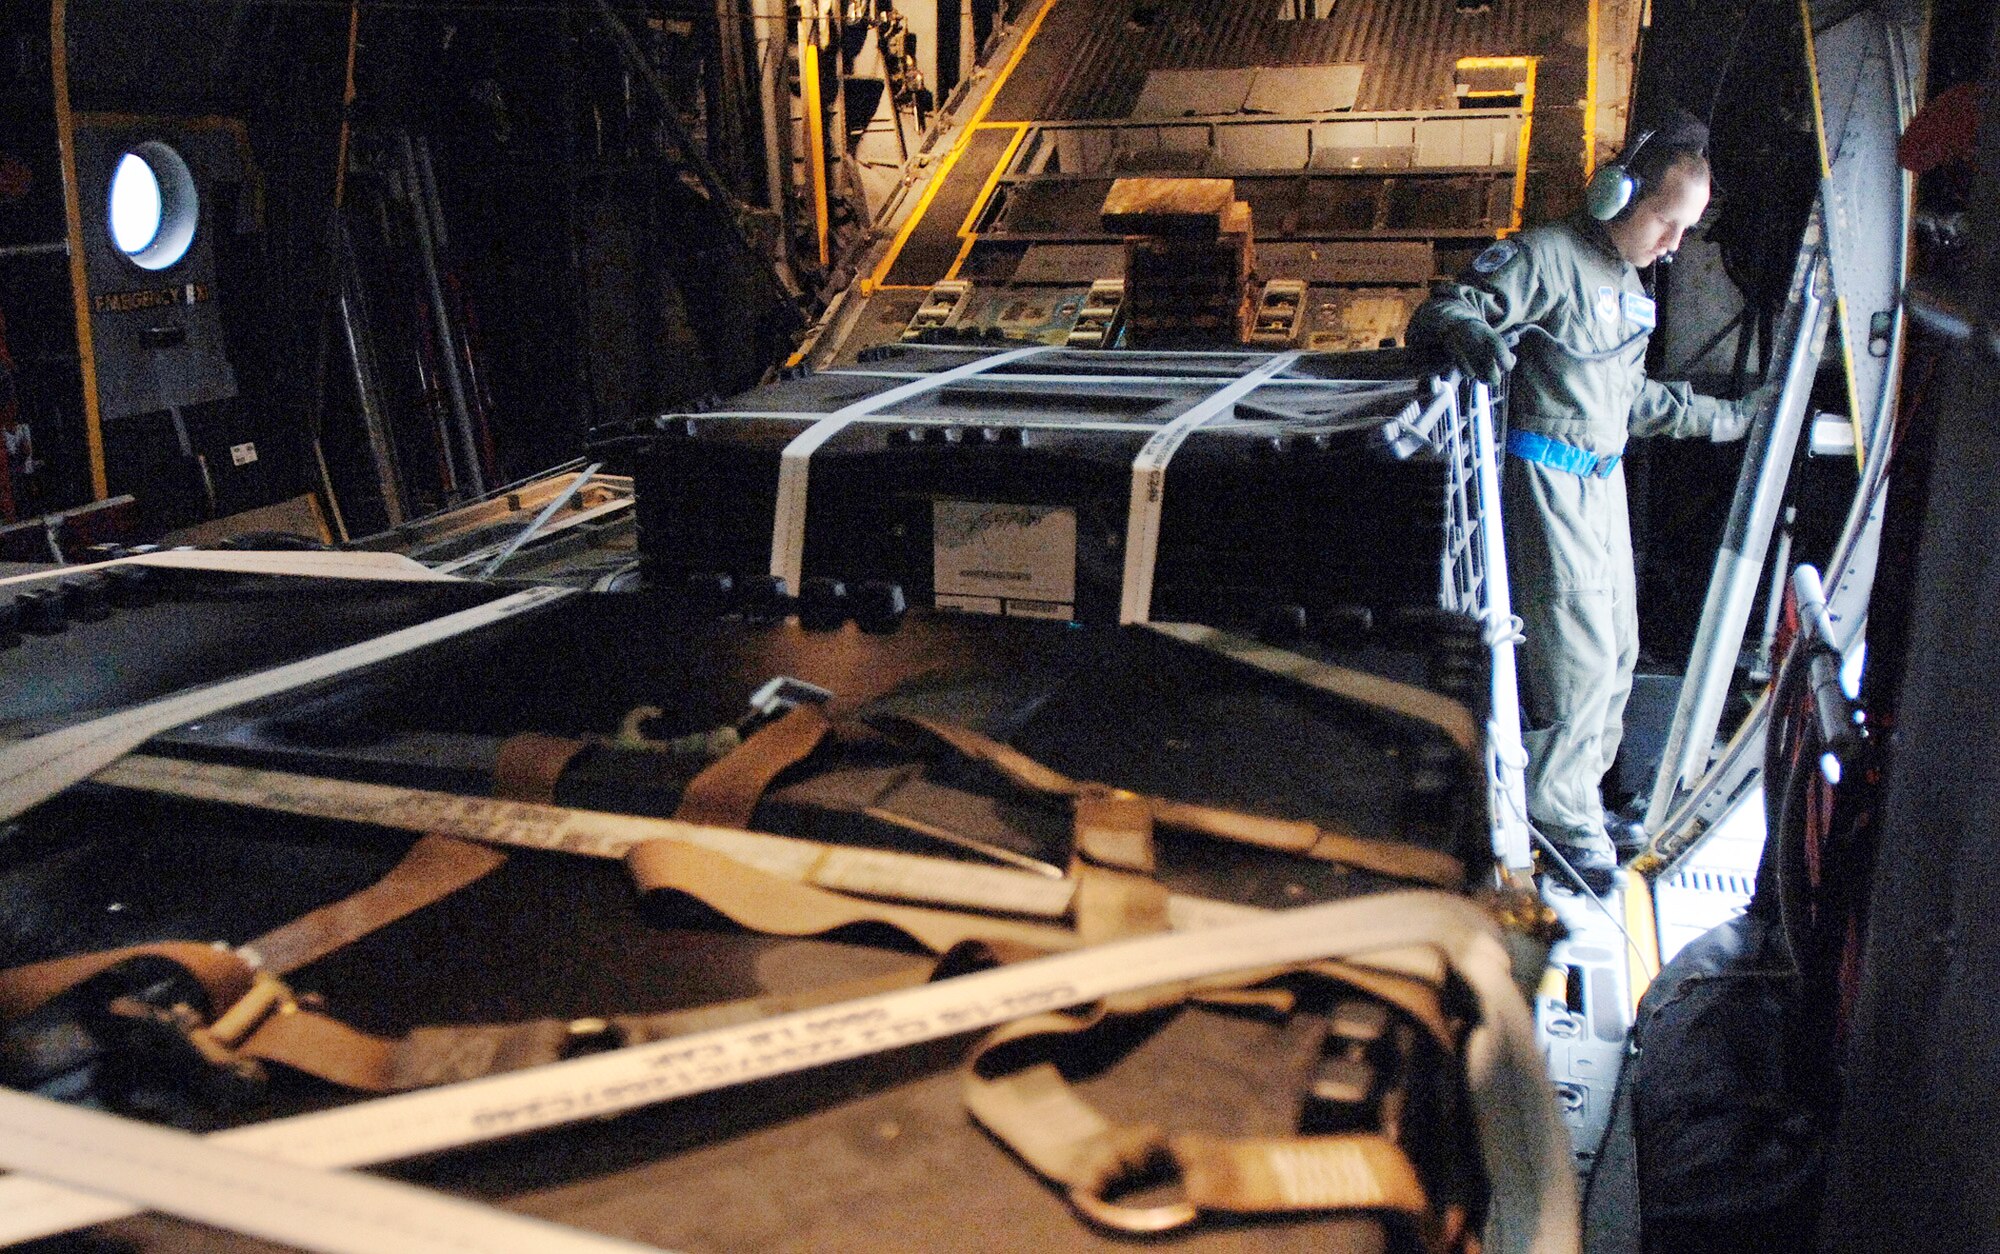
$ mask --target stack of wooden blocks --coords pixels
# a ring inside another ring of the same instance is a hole
[[[1125,235],[1125,344],[1130,347],[1160,347],[1207,343],[1244,343],[1254,324],[1250,290],[1254,264],[1250,204],[1234,198],[1233,179],[1133,178],[1116,180],[1102,205],[1101,220],[1105,229]]]

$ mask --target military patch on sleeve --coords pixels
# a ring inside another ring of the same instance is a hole
[[[1473,271],[1481,275],[1490,275],[1496,272],[1521,252],[1519,244],[1512,240],[1500,240],[1488,246],[1475,257],[1471,264]]]
[[[1594,306],[1597,317],[1605,321],[1617,321],[1620,310],[1617,290],[1607,284],[1597,288]]]

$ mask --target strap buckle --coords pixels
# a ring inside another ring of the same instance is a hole
[[[1169,1184],[1182,1181],[1181,1167],[1170,1146],[1149,1128],[1137,1132],[1137,1143],[1126,1141],[1107,1154],[1094,1170],[1085,1171],[1086,1180],[1069,1184],[1066,1194],[1074,1207],[1088,1219],[1108,1229],[1130,1233],[1160,1233],[1188,1226],[1199,1220],[1200,1212],[1192,1202],[1182,1199],[1145,1206],[1125,1206],[1109,1200],[1107,1193],[1121,1183]]]
[[[299,1002],[277,976],[258,971],[244,994],[209,1023],[186,988],[134,987],[109,998],[91,1018],[97,1067],[89,1083],[113,1109],[143,1110],[174,1123],[195,1127],[211,1122],[219,1111],[239,1110],[261,1100],[268,1075],[259,1058],[241,1053],[241,1046],[272,1016],[297,1011]]]
[[[738,732],[746,738],[756,730],[782,717],[801,705],[810,704],[825,708],[833,701],[835,694],[830,690],[787,675],[778,675],[770,679],[753,692],[748,700],[749,711],[737,725]]]
[[[248,991],[234,1004],[207,1025],[188,1028],[184,1035],[204,1058],[218,1066],[234,1066],[242,1062],[238,1052],[241,1046],[257,1029],[274,1016],[295,1013],[299,1008],[298,998],[283,981],[267,971],[257,971]]]
[[[569,1021],[566,1027],[566,1035],[559,1052],[563,1060],[616,1049],[630,1043],[611,1020],[600,1017],[585,1017]]]

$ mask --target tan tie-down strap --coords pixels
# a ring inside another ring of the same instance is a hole
[[[627,862],[641,891],[674,891],[689,895],[747,928],[777,935],[812,935],[863,922],[886,924],[944,957],[937,962],[919,962],[884,975],[792,995],[771,995],[652,1015],[421,1027],[398,1039],[370,1035],[321,1013],[299,1007],[276,981],[264,976],[227,1028],[220,1020],[207,1034],[226,1056],[278,1063],[351,1089],[373,1092],[405,1091],[553,1062],[582,1049],[632,1045],[925,983],[957,953],[978,953],[986,960],[1009,961],[1075,947],[1078,938],[1067,930],[978,916],[857,901],[757,871],[711,851],[659,840],[634,847]]]
[[[1149,796],[1065,776],[1008,745],[959,725],[913,715],[884,715],[878,721],[912,727],[971,759],[987,764],[1023,790],[1071,801],[1076,852],[1098,865],[1147,874],[1156,871],[1152,829],[1158,823],[1216,838],[1327,861],[1396,878],[1456,889],[1464,886],[1464,864],[1449,855],[1324,829],[1310,822],[1280,819]],[[835,729],[820,706],[801,705],[764,727],[694,777],[686,786],[673,818],[684,822],[745,829],[776,776],[809,756]],[[511,799],[550,803],[557,779],[585,742],[526,734],[502,744],[495,795]],[[1361,678],[1400,692],[1405,686],[1362,674]]]
[[[0,972],[0,1018],[16,1019],[79,983],[122,962],[141,956],[162,956],[181,966],[203,986],[218,1012],[239,1003],[250,992],[259,970],[277,975],[297,969],[446,896],[481,877],[505,861],[504,852],[444,837],[423,836],[384,877],[358,892],[265,933],[244,947],[255,954],[255,963],[240,951],[201,942],[171,941],[114,949],[27,965]]]
[[[1423,1216],[1429,1203],[1409,1157],[1391,1141],[1377,1134],[1239,1138],[1170,1131],[1155,1124],[1114,1125],[1087,1102],[1051,1061],[1035,1061],[1011,1071],[999,1071],[991,1060],[1001,1047],[1033,1038],[1081,1037],[1113,1016],[1147,1012],[1197,999],[1227,1001],[1233,994],[1280,993],[1281,999],[1264,1003],[1281,1011],[1289,1008],[1289,993],[1247,987],[1279,973],[1262,972],[1147,991],[1097,1005],[1084,1015],[1042,1014],[999,1028],[982,1043],[965,1070],[962,1092],[974,1118],[1037,1173],[1063,1187],[1079,1212],[1100,1225],[1125,1232],[1158,1232],[1188,1226],[1204,1212],[1273,1213],[1314,1210],[1372,1210]],[[1178,1183],[1178,1197],[1166,1203],[1130,1206],[1112,1200],[1123,1186],[1139,1182]]]
[[[165,957],[185,969],[204,989],[212,1022],[187,1030],[189,1043],[213,1063],[226,1064],[267,1055],[243,1047],[254,1036],[269,1032],[314,1064],[300,1067],[338,1083],[366,1089],[385,1065],[368,1037],[321,1015],[303,1011],[277,976],[311,963],[480,879],[507,860],[504,852],[432,834],[421,838],[383,878],[350,896],[317,909],[260,936],[239,949],[193,942],[163,942],[59,959],[0,972],[0,1018],[18,1018],[87,979],[124,961],[143,956]],[[270,1057],[290,1062],[281,1052]]]
[[[1279,819],[1133,793],[1098,783],[1071,779],[1007,745],[964,727],[914,715],[881,715],[878,721],[914,729],[968,758],[989,765],[1017,786],[1032,792],[1073,800],[1078,852],[1099,864],[1150,873],[1153,866],[1151,828],[1157,823],[1222,839],[1333,862],[1386,876],[1454,889],[1464,887],[1466,869],[1456,857],[1434,851],[1329,831],[1309,822]]]
[[[196,1042],[220,1061],[244,1057],[282,1064],[363,1091],[398,1091],[550,1062],[604,1039],[627,1045],[800,1007],[805,1001],[763,998],[659,1015],[584,1021],[585,1031],[568,1021],[420,1028],[397,1040],[371,1036],[298,1004],[274,974],[295,969],[472,881],[498,865],[503,854],[450,838],[431,836],[419,841],[391,873],[375,885],[260,937],[245,948],[265,955],[262,973],[238,955],[209,945],[183,943],[91,955],[0,974],[0,1006],[16,1015],[96,972],[141,952],[162,952],[197,973],[222,1011]],[[937,953],[971,942],[1008,960],[1169,929],[1169,894],[1142,876],[1080,863],[1074,883],[1075,931],[1011,919],[858,900],[753,868],[710,850],[668,839],[632,845],[627,862],[642,891],[681,891],[751,929],[779,935],[813,935],[860,923],[884,923]],[[1323,964],[1358,986],[1371,987],[1443,1033],[1435,990],[1419,981],[1343,964]],[[918,982],[931,970],[926,964],[894,976],[892,987]],[[864,995],[869,989],[847,986],[825,993],[831,999]]]
[[[631,1045],[911,986],[931,978],[939,964],[924,961],[878,977],[792,995],[758,997],[668,1013],[570,1021],[544,1020],[505,1024],[422,1027],[396,1039],[364,1034],[324,1015],[287,1004],[230,1045],[242,1056],[278,1063],[353,1089],[376,1092],[404,1091],[553,1062],[583,1048]],[[853,899],[758,871],[712,851],[671,841],[651,841],[635,846],[626,857],[628,867],[642,892],[669,891],[688,895],[747,929],[774,935],[813,936],[863,922],[887,925],[941,956],[974,949],[1007,961],[1076,947],[1080,938],[1069,930],[985,916],[924,909]]]
[[[896,929],[937,954],[965,942],[991,942],[1049,953],[1077,947],[1080,938],[1066,929],[990,916],[905,906],[850,897],[760,872],[732,859],[696,846],[665,840],[638,844],[627,855],[627,866],[642,892],[672,890],[694,898],[748,929],[774,935],[799,936],[819,935],[853,924],[880,923]]]
[[[234,951],[211,944],[181,941],[169,941],[121,948],[31,964],[0,972],[0,1018],[11,1020],[27,1015],[48,1001],[105,970],[134,958],[153,956],[165,958],[187,970],[209,994],[212,1007],[233,1006],[250,988],[255,970]]]
[[[217,1064],[251,1060],[282,1065],[348,1088],[368,1092],[404,1091],[553,1062],[582,1049],[630,1045],[918,985],[963,952],[1006,962],[1075,947],[1079,938],[1065,929],[994,918],[858,901],[763,873],[701,848],[657,840],[636,846],[628,862],[641,889],[685,892],[748,928],[780,935],[811,935],[867,921],[891,926],[941,956],[879,976],[798,994],[770,995],[658,1014],[418,1028],[398,1039],[371,1035],[300,1004],[276,976],[315,960],[477,879],[505,860],[500,852],[434,835],[420,840],[389,874],[368,888],[264,934],[238,951],[194,942],[164,942],[66,958],[0,972],[0,1014],[16,1018],[105,969],[137,956],[156,955],[178,963],[203,985],[215,1015],[212,1024],[190,1031],[190,1040]]]
[[[259,957],[261,968],[277,975],[297,970],[385,926],[442,899],[489,874],[508,859],[503,850],[432,834],[420,838],[386,877],[346,898],[319,908],[252,941],[248,946]]]
[[[563,773],[579,754],[590,746],[588,741],[550,736],[538,733],[520,733],[503,741],[497,755],[494,772],[494,796],[507,800],[551,804],[555,801],[556,787]]]
[[[668,840],[635,845],[626,861],[641,891],[675,891],[694,898],[748,929],[775,935],[816,935],[857,923],[884,923],[941,956],[881,975],[797,994],[769,995],[660,1014],[417,1028],[402,1038],[375,1037],[288,1002],[230,1045],[239,1055],[284,1065],[350,1088],[376,1092],[404,1091],[553,1062],[582,1049],[633,1045],[922,984],[963,954],[981,961],[1012,961],[1075,947],[1079,938],[1068,930],[1001,919],[856,900],[758,871],[712,851]]]
[[[674,816],[682,822],[747,829],[758,803],[773,780],[786,769],[810,755],[832,728],[824,712],[817,705],[801,704],[756,731],[733,750],[701,771],[687,784]]]
[[[1320,661],[1260,641],[1199,624],[1154,622],[1145,625],[1147,630],[1223,656],[1266,673],[1282,677],[1365,707],[1429,726],[1446,735],[1475,764],[1482,760],[1483,737],[1478,720],[1465,704],[1428,689]]]
[[[1142,875],[1093,866],[1080,861],[1071,869],[1078,886],[1072,907],[1078,938],[1082,944],[1093,945],[1132,936],[1154,934],[1170,931],[1169,894],[1163,886]]]
[[[911,987],[928,982],[939,964],[924,960],[870,979],[849,981],[799,994],[760,996],[678,1011],[571,1020],[546,1019],[509,1023],[418,1027],[399,1039],[370,1035],[317,1012],[294,1008],[270,1015],[233,1046],[237,1056],[283,1065],[349,1089],[379,1093],[409,1091],[552,1063],[580,1052],[630,1046]]]

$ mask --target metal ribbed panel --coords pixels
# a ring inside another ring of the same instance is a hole
[[[1356,108],[1365,111],[1451,108],[1453,66],[1461,56],[1527,54],[1558,41],[1564,29],[1583,27],[1587,1],[1494,0],[1487,13],[1460,13],[1454,0],[1335,0],[1330,18],[1280,22],[1278,0],[1059,0],[1016,79],[993,117],[1050,120],[1109,119],[1127,117],[1150,70],[1364,63],[1367,67]]]

